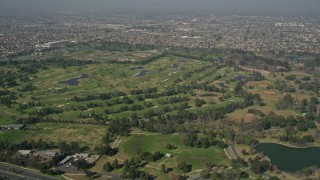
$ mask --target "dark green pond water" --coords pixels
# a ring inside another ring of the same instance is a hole
[[[73,78],[68,80],[59,82],[59,84],[67,84],[71,86],[78,86],[80,82],[78,81],[81,79],[89,78],[89,75],[87,74],[82,74],[81,77],[77,78]]]
[[[289,147],[283,145],[272,143],[262,143],[257,145],[256,149],[258,152],[262,152],[269,158],[270,158],[272,164],[277,166],[280,170],[287,171],[291,172],[298,171],[306,167],[315,166],[320,167],[320,147],[299,148],[295,148]]]

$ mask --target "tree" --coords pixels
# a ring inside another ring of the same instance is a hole
[[[311,97],[308,105],[308,112],[313,113],[317,112],[317,104],[319,104],[318,99],[315,97]]]
[[[300,131],[307,131],[308,130],[308,126],[307,126],[306,122],[300,121],[297,123],[297,130]]]
[[[114,169],[118,169],[119,167],[118,161],[119,160],[115,159],[112,165],[112,166]]]
[[[166,145],[167,149],[176,149],[177,147],[173,144],[169,144],[169,143]]]
[[[196,107],[200,107],[204,104],[206,103],[205,100],[197,98],[196,100],[195,98],[195,103]]]
[[[111,172],[113,169],[112,164],[111,166],[110,162],[108,162],[104,164],[103,169],[108,172]]]
[[[303,113],[307,112],[307,106],[308,102],[307,99],[303,99],[300,104],[300,112]]]
[[[260,124],[262,129],[265,130],[272,128],[271,127],[271,123],[268,121],[262,121],[261,124]]]
[[[112,134],[110,132],[106,132],[105,135],[104,135],[102,140],[104,144],[109,144],[112,140]]]
[[[240,176],[240,178],[247,178],[245,179],[249,178],[249,174],[245,172],[242,172]]]
[[[87,177],[91,179],[97,178],[99,176],[96,172],[92,172],[88,170],[86,170],[84,171]]]
[[[231,141],[234,140],[235,135],[235,131],[232,129],[226,129],[228,130],[224,130],[223,135],[226,139],[231,140]]]
[[[210,147],[210,143],[208,139],[209,138],[202,138],[201,137],[200,142],[201,147],[205,148],[209,148]]]
[[[307,167],[308,168],[304,168],[300,171],[306,176],[309,176],[313,174],[313,173],[312,169]]]
[[[130,123],[132,127],[139,127],[139,122],[138,115],[136,113],[132,113],[131,116],[131,122]]]
[[[54,157],[53,157],[51,161],[51,165],[54,166],[55,166],[62,160],[67,156],[63,155],[58,155]]]
[[[112,147],[108,144],[104,144],[106,145],[99,145],[95,147],[95,152],[96,150],[99,155],[104,155],[111,156],[116,154],[118,150],[119,149],[115,149],[111,148]]]
[[[178,169],[184,172],[185,173],[192,171],[191,170],[190,166],[189,166],[184,162],[180,162],[178,165]]]
[[[161,171],[164,173],[166,173],[166,168],[165,164],[162,164],[161,167]]]
[[[184,140],[184,144],[187,146],[191,146],[192,147],[196,146],[198,138],[197,134],[193,132],[189,132],[189,134],[188,132]]]
[[[69,144],[68,144],[65,142],[61,142],[59,145],[59,147],[62,155],[63,154],[70,155],[76,153],[80,151],[80,147],[78,142],[72,142]]]
[[[285,109],[289,108],[292,109],[294,107],[295,103],[295,101],[292,95],[290,94],[286,94],[283,98],[278,101],[277,106],[280,109]]]
[[[268,170],[270,166],[270,162],[266,160],[260,160],[262,159],[258,156],[257,156],[252,160],[251,165],[251,169],[254,173],[259,174],[264,172]]]
[[[314,142],[314,138],[310,135],[306,135],[302,137],[302,141],[305,142],[309,142],[307,143]]]
[[[319,103],[319,101],[317,97],[311,97],[310,99],[310,103],[318,105]]]
[[[78,167],[78,169],[86,169],[90,168],[90,166],[87,162],[87,161],[83,159],[80,159],[74,162],[76,167]]]
[[[125,118],[117,118],[112,121],[111,122],[109,129],[109,132],[113,134],[117,134],[123,136],[127,136],[130,132],[129,119]]]
[[[244,149],[240,152],[244,155],[249,155],[249,153],[245,150],[247,149]]]
[[[288,117],[287,117],[286,121],[287,119],[287,125],[290,126],[295,126],[297,123],[297,121],[295,117],[291,115]]]
[[[273,177],[269,178],[269,180],[281,180],[276,176],[271,176]]]

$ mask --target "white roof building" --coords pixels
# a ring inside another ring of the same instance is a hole
[[[77,153],[72,156],[75,158],[84,158],[85,159],[89,157],[89,154],[87,153]]]
[[[30,155],[32,151],[30,150],[19,150],[18,153],[24,156]]]
[[[68,156],[66,157],[61,161],[57,164],[62,165],[69,161],[72,157],[73,156]]]
[[[169,158],[172,157],[172,154],[167,153],[166,152],[165,157]]]

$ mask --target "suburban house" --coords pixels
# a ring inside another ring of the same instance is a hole
[[[84,160],[88,161],[87,162],[87,163],[92,164],[96,163],[99,159],[100,157],[100,155],[92,155]]]
[[[89,157],[89,154],[87,153],[77,153],[72,156],[75,158],[81,158],[85,159]]]
[[[90,155],[87,153],[76,153],[71,156],[68,156],[58,163],[59,166],[61,166],[65,164],[71,160],[75,162],[76,161],[81,160],[79,159],[84,159],[87,163],[92,164],[94,164],[100,157],[100,155]]]
[[[46,151],[45,154],[46,156],[51,157],[55,157],[57,154],[57,152],[50,151]]]

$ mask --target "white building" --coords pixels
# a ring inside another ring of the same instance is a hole
[[[32,152],[31,150],[19,150],[18,153],[24,156],[30,155]]]

